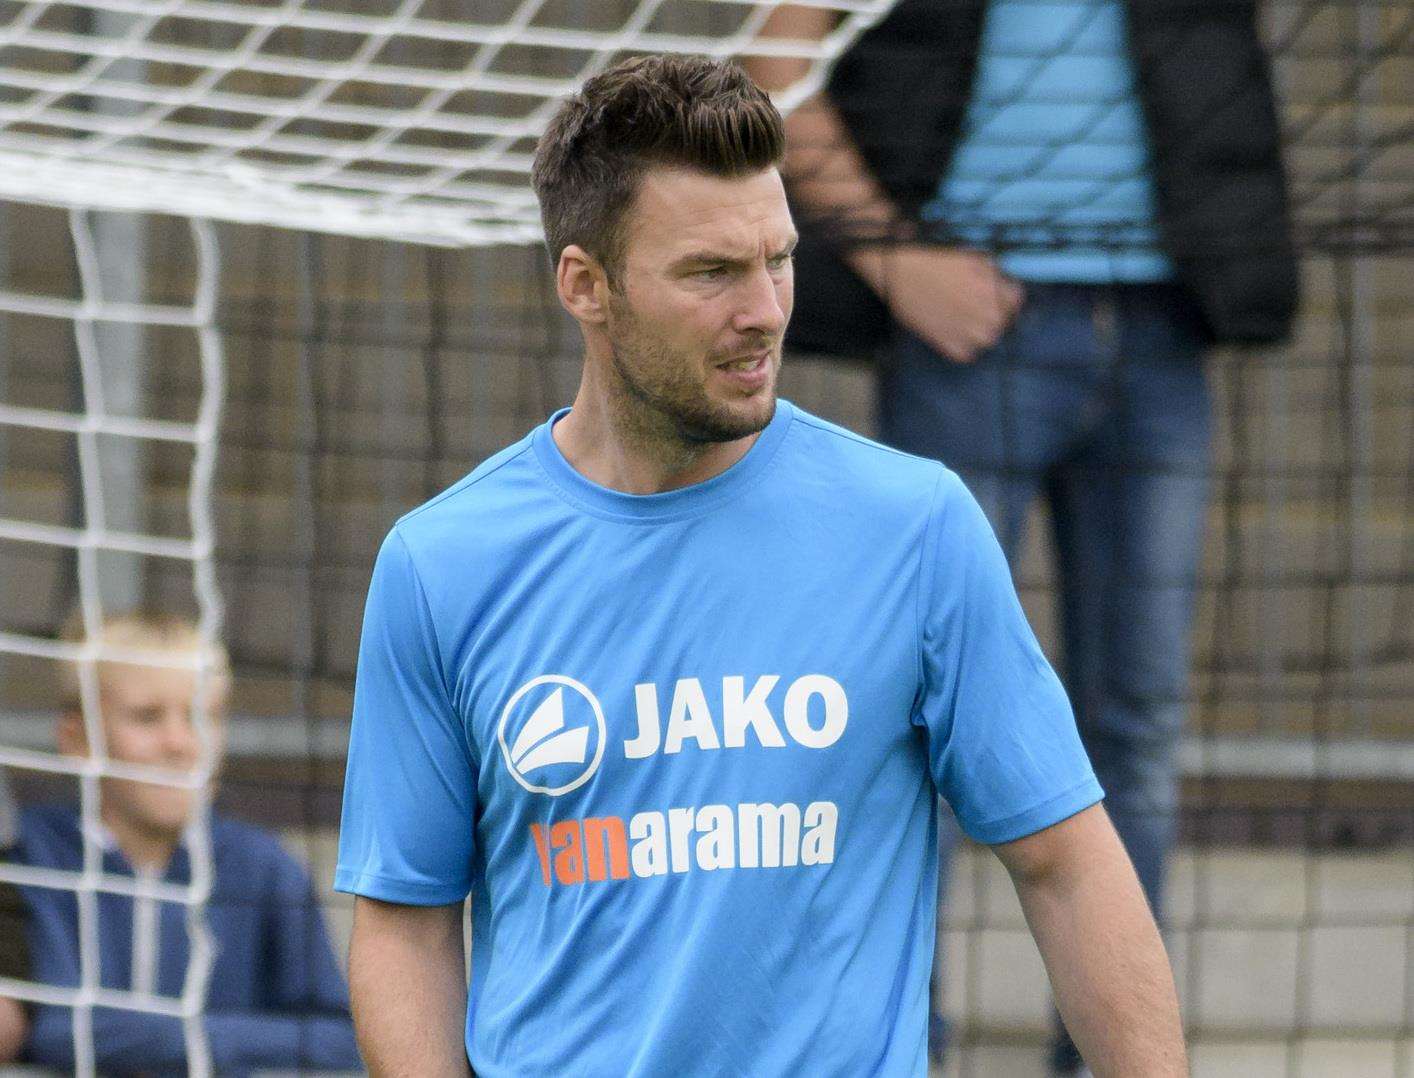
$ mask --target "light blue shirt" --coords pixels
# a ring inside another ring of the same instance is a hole
[[[1022,280],[1081,283],[1150,282],[1171,279],[1175,269],[1158,241],[1148,138],[1137,95],[1135,73],[1127,47],[1123,0],[991,0],[987,7],[974,88],[965,117],[962,137],[936,200],[924,212],[928,218],[946,221],[970,243],[1002,251],[1001,268]]]
[[[444,905],[472,896],[473,940],[466,1050],[478,1076],[538,1075],[923,1075],[937,872],[936,793],[948,796],[969,834],[988,844],[1019,838],[1071,815],[1101,798],[1062,690],[1023,617],[1004,559],[975,500],[943,466],[878,446],[784,403],[740,462],[704,483],[652,496],[629,495],[592,484],[562,458],[548,422],[396,525],[380,552],[370,589],[359,659],[336,888],[396,903]]]

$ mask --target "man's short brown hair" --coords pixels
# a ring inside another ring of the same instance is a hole
[[[784,133],[780,115],[766,94],[735,63],[698,56],[654,55],[629,59],[590,79],[560,107],[538,144],[532,170],[532,184],[539,200],[547,247],[555,264],[566,246],[578,244],[602,264],[615,285],[624,250],[624,219],[646,170],[655,166],[686,167],[727,178],[753,174],[780,164],[784,151]]]

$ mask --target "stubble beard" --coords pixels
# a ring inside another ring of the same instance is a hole
[[[678,356],[644,331],[631,311],[621,306],[617,312],[619,326],[611,341],[611,358],[618,384],[613,407],[621,425],[645,443],[657,443],[661,450],[695,453],[707,445],[731,442],[761,432],[774,417],[776,398],[774,381],[752,400],[756,408],[738,411],[711,401],[704,386],[697,357]],[[774,353],[766,362],[775,363]]]

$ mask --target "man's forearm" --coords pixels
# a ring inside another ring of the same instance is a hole
[[[833,103],[823,91],[802,103],[785,118],[786,157],[781,170],[797,203],[810,215],[844,221],[850,234],[864,238],[897,239],[908,221],[882,187],[857,148]],[[834,26],[833,12],[787,4],[776,9],[761,29],[761,37],[821,41]],[[748,72],[765,90],[776,93],[797,81],[809,70],[807,61],[748,55],[742,63]],[[873,285],[883,277],[883,249],[857,246],[846,257],[860,274]]]
[[[396,905],[358,898],[350,949],[350,988],[358,1044],[370,1074],[382,1078],[463,1078],[470,1074],[465,1047],[467,995],[460,905],[425,908]]]
[[[889,241],[911,240],[914,226],[885,192],[854,143],[833,103],[822,92],[808,100],[786,119],[788,154],[782,171],[793,196],[809,215],[837,221],[843,237],[867,242],[848,245],[843,255],[852,268],[878,290],[886,276]]]
[[[24,1042],[28,1026],[26,1013],[20,1001],[0,996],[0,1064],[8,1064],[15,1060]]]
[[[1060,1013],[1088,1065],[1099,1078],[1111,1076],[1163,1078],[1188,1074],[1176,992],[1166,952],[1130,862],[1102,809],[1096,806],[1056,826],[1080,833],[1076,856],[1031,867],[1006,857],[1028,922],[1044,958]]]

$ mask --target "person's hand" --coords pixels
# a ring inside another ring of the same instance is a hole
[[[1021,285],[1002,274],[991,257],[978,251],[901,244],[893,247],[864,249],[851,255],[850,264],[887,304],[895,320],[953,362],[969,363],[998,341],[1019,310],[1025,296]]]
[[[6,997],[0,997],[0,1064],[6,1064],[16,1061],[24,1042],[28,1026],[27,1015],[23,1005],[19,1001]]]

